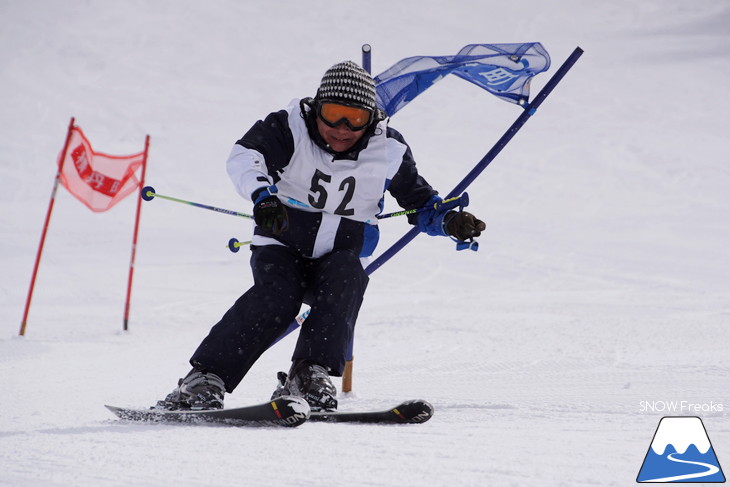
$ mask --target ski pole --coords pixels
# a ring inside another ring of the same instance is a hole
[[[141,197],[146,201],[150,201],[156,197],[197,207],[226,214],[246,218],[253,219],[252,215],[242,213],[234,211],[203,204],[176,198],[159,194],[155,192],[154,188],[150,186],[145,186],[141,192]]]
[[[147,186],[142,189],[141,194],[142,199],[146,201],[150,201],[156,197],[205,209],[235,216],[253,219],[252,215],[212,206],[181,199],[156,193],[155,189],[151,186]],[[436,209],[443,205],[450,205],[449,207],[462,206],[468,205],[468,196],[465,192],[462,196],[451,197],[433,205],[420,208],[395,212],[376,216],[378,219],[382,219],[418,213],[431,209]],[[454,202],[458,203],[452,205]]]
[[[446,199],[428,206],[425,206],[417,209],[405,210],[394,212],[377,216],[378,219],[382,219],[419,213],[432,209],[438,209],[442,207],[446,207],[446,209],[453,208],[457,206],[463,207],[467,206],[469,201],[467,193],[463,193],[461,196],[457,196]]]

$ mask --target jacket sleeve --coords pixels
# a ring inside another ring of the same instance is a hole
[[[294,140],[288,122],[289,112],[284,110],[269,114],[264,120],[257,121],[242,138],[235,143],[227,162],[227,171],[238,193],[245,198],[251,199],[251,193],[260,188],[275,184],[279,179],[278,175],[288,164],[294,152]]]
[[[404,149],[400,166],[390,182],[388,189],[391,194],[396,200],[401,207],[407,210],[419,208],[427,204],[433,196],[438,194],[423,177],[419,175],[411,150],[401,134],[395,129],[387,127],[387,137],[393,139],[404,146]],[[412,214],[407,216],[409,223],[416,225],[418,219],[418,214]]]

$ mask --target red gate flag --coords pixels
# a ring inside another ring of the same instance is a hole
[[[79,126],[74,126],[71,130],[71,136],[66,149],[60,154],[58,163],[60,168],[59,178],[62,185],[73,195],[90,209],[95,212],[102,212],[107,210],[140,187],[140,182],[134,173],[143,165],[145,158],[145,151],[127,156],[113,156],[94,151]]]
[[[146,135],[144,151],[128,156],[113,156],[95,152],[79,127],[74,124],[75,118],[71,117],[63,149],[58,158],[58,166],[37,253],[19,334],[24,336],[36,279],[59,183],[66,187],[68,191],[93,211],[98,212],[106,211],[138,188],[144,185],[150,136]],[[131,292],[140,216],[141,197],[137,203],[124,316],[124,330],[127,331]],[[135,171],[142,166],[140,180],[135,175]]]

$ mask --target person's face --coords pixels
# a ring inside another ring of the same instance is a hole
[[[349,128],[344,122],[335,127],[331,127],[326,124],[318,117],[316,121],[318,130],[323,139],[330,147],[334,152],[345,152],[354,146],[364,135],[365,129],[354,131]]]
[[[317,127],[320,134],[327,144],[336,152],[343,152],[349,150],[361,139],[372,120],[373,114],[371,110],[361,107],[326,100],[319,103],[317,107]]]

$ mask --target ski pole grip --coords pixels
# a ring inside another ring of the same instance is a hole
[[[468,193],[464,192],[461,196],[460,199],[460,205],[458,205],[462,208],[468,206],[469,202],[469,198]]]
[[[469,205],[469,199],[468,195],[465,191],[461,196],[447,199],[438,204],[437,208],[446,211],[458,207],[461,209]]]

